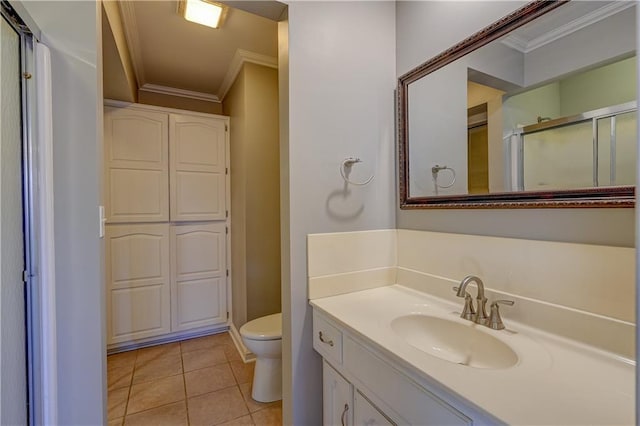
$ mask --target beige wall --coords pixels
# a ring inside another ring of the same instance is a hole
[[[146,91],[144,90],[138,90],[138,102],[142,104],[152,105],[170,108],[180,109],[197,112],[216,114],[222,114],[222,104],[218,102],[213,102],[170,95]]]
[[[231,194],[233,323],[238,328],[247,321],[261,316],[280,311],[280,229],[279,182],[278,70],[248,63],[242,69],[224,101],[224,114],[231,117]]]

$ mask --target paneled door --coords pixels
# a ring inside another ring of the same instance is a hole
[[[107,344],[113,344],[162,335],[170,332],[170,289],[169,244],[169,224],[157,224],[108,225],[106,231],[106,263],[107,309],[110,314],[107,329]]]
[[[169,220],[168,178],[168,114],[159,112],[144,111],[134,108],[116,108],[104,106],[104,130],[105,196],[106,218],[108,223],[139,222],[161,222]]]
[[[171,282],[172,292],[172,331],[178,331],[219,324],[226,322],[226,274],[227,270],[226,261],[226,229],[225,222],[196,225],[176,225],[171,227],[171,245],[172,249],[171,270],[172,278]]]
[[[353,425],[353,386],[323,359],[323,425],[328,426],[338,425],[349,426]]]
[[[22,126],[21,115],[21,86],[20,35],[0,16],[0,174],[0,327],[0,372],[0,425],[27,425],[27,378],[25,308],[25,286],[23,280],[23,271],[25,271],[25,258],[23,224]]]
[[[171,221],[195,221],[224,220],[226,213],[225,205],[226,191],[226,124],[224,119],[200,117],[185,115],[171,114],[169,123],[170,143],[170,215]]]

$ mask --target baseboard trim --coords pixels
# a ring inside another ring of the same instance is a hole
[[[238,352],[244,363],[253,362],[256,360],[255,356],[252,352],[247,349],[243,342],[240,334],[238,330],[231,321],[229,328],[229,332],[231,337]]]
[[[204,330],[199,330],[192,332],[181,332],[163,336],[144,339],[131,343],[131,342],[115,344],[107,346],[107,355],[158,345],[162,344],[171,343],[184,340],[216,334],[219,334],[230,330],[226,324],[221,326]]]

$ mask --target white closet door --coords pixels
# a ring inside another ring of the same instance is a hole
[[[117,108],[105,106],[104,128],[105,193],[106,214],[108,223],[137,222],[160,222],[169,220],[168,177],[168,114],[136,110],[135,108]]]
[[[218,118],[195,117],[184,115],[170,114],[170,216],[172,221],[189,221],[224,220],[226,208],[225,203],[226,133],[225,126],[226,120]]]
[[[130,341],[170,333],[170,287],[169,252],[169,224],[146,224],[144,225],[108,225],[106,231],[106,271],[108,322],[108,344]]]
[[[171,282],[172,292],[171,298],[172,308],[172,331],[178,331],[218,324],[226,322],[226,235],[224,222],[198,225],[176,225],[171,227],[171,242],[172,250],[171,268],[172,278]]]

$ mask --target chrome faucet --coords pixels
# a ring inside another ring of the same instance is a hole
[[[478,324],[487,325],[488,317],[486,310],[487,299],[484,294],[484,284],[480,278],[476,276],[472,275],[465,277],[457,288],[453,288],[457,290],[456,296],[465,298],[465,308],[460,317],[473,321]],[[470,296],[466,291],[467,286],[472,282],[475,282],[477,287],[477,295],[476,300],[477,308],[474,312],[472,301]]]

